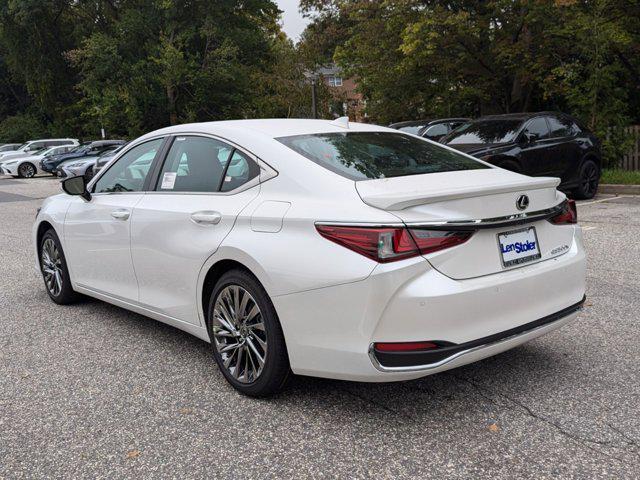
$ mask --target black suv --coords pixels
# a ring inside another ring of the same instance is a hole
[[[596,194],[601,172],[601,143],[597,138],[576,120],[567,115],[553,112],[540,112],[487,116],[465,123],[442,139],[442,143],[493,164],[506,169],[532,176],[555,176],[561,179],[560,189],[572,193],[576,198],[583,199],[591,198]]]
[[[446,118],[442,119],[431,119],[412,121],[408,121],[400,122],[389,125],[389,127],[408,133],[421,136],[430,140],[437,141],[464,123],[471,120],[467,118]]]

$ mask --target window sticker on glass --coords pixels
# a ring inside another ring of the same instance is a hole
[[[165,172],[162,179],[161,189],[173,189],[176,181],[177,173],[175,172]]]

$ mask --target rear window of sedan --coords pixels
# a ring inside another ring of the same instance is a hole
[[[389,132],[345,132],[341,133],[311,134],[276,138],[276,140],[312,161],[340,175],[355,180],[363,180],[464,170],[492,168],[485,164],[474,160],[464,155],[412,136]]]

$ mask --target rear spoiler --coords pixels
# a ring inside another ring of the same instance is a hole
[[[540,189],[555,188],[560,184],[560,179],[549,177],[529,177],[522,175],[514,174],[501,178],[496,178],[496,168],[482,170],[472,170],[464,172],[447,172],[372,180],[360,181],[356,182],[356,190],[364,202],[371,206],[387,210],[401,210],[414,206],[472,197],[479,197],[496,194]]]

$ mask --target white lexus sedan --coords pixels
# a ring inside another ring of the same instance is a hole
[[[45,200],[32,231],[39,265],[51,300],[64,305],[85,294],[170,324],[211,343],[213,356],[223,374],[234,387],[247,395],[264,396],[281,390],[290,373],[359,381],[382,382],[413,379],[463,365],[502,352],[560,327],[574,319],[585,299],[585,252],[574,203],[556,190],[559,179],[530,177],[500,169],[439,144],[392,129],[334,120],[241,120],[175,126],[152,132],[130,143],[87,184],[82,176],[64,180],[64,193]]]
[[[0,173],[10,175],[21,178],[31,178],[38,174],[46,173],[41,168],[41,161],[47,156],[65,153],[74,148],[76,145],[64,145],[51,147],[34,153],[18,156],[2,161],[0,158]]]

